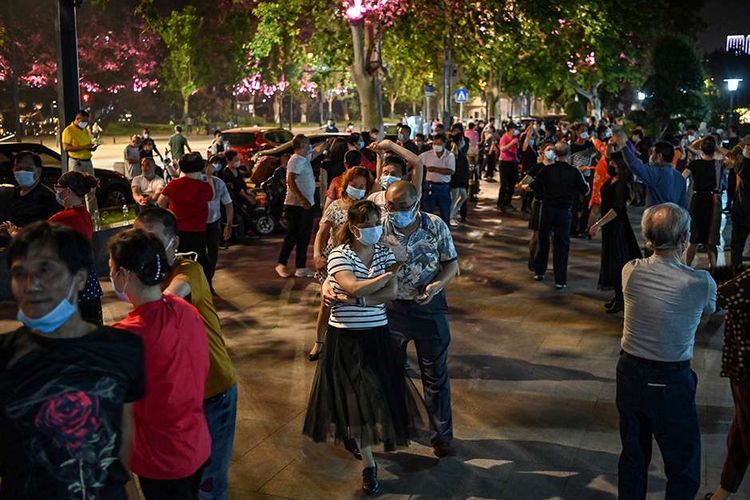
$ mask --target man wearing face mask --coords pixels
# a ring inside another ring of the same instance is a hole
[[[674,203],[686,209],[688,205],[687,189],[685,178],[673,167],[671,163],[675,148],[668,142],[662,141],[655,143],[648,165],[641,161],[627,146],[627,136],[624,131],[620,130],[614,133],[614,142],[623,153],[630,169],[638,176],[648,189],[646,197],[646,207],[664,203]]]
[[[311,163],[315,153],[308,138],[302,134],[297,134],[293,139],[292,144],[294,152],[287,165],[287,190],[284,204],[287,223],[287,233],[284,240],[275,270],[280,277],[287,278],[293,276],[287,266],[292,250],[296,250],[296,268],[294,275],[298,277],[313,277],[314,273],[307,267],[307,253],[311,236],[313,221],[313,206],[315,202],[315,177]]]
[[[427,173],[425,191],[423,198],[424,210],[430,213],[437,207],[441,218],[447,225],[450,221],[451,209],[450,182],[455,170],[455,157],[453,153],[445,149],[447,140],[445,134],[436,134],[433,139],[431,150],[421,154],[419,157]]]
[[[385,205],[385,193],[390,185],[400,180],[406,180],[409,173],[411,182],[421,194],[424,168],[419,157],[404,147],[387,139],[378,143],[370,146],[380,154],[378,165],[380,170],[376,182],[382,190],[376,190],[367,198],[383,209]]]
[[[656,436],[665,465],[669,498],[694,499],[701,483],[701,439],[695,399],[697,377],[690,367],[697,329],[702,315],[715,313],[717,286],[708,271],[692,269],[684,263],[683,257],[690,238],[690,216],[685,209],[672,203],[654,205],[644,212],[641,224],[643,236],[653,253],[649,258],[632,260],[623,267],[622,274],[625,313],[620,357],[617,366],[617,402],[622,450],[619,461],[618,487],[619,499],[643,498],[646,491],[651,458],[652,436]]]
[[[16,154],[14,159],[13,174],[18,186],[14,188],[11,199],[7,205],[0,207],[0,218],[3,222],[0,226],[0,240],[7,242],[11,233],[16,232],[18,228],[40,220],[45,220],[62,209],[55,199],[55,193],[41,183],[42,161],[38,155],[29,151],[23,151]]]
[[[141,165],[142,174],[135,177],[131,183],[131,188],[133,197],[136,202],[136,208],[138,211],[149,206],[156,206],[156,201],[166,185],[164,179],[156,175],[156,165],[153,158],[142,158]]]
[[[387,306],[391,337],[403,364],[406,360],[406,348],[409,341],[414,341],[421,371],[425,403],[427,407],[433,432],[431,439],[434,454],[440,458],[456,454],[451,443],[453,436],[450,385],[450,378],[447,365],[448,351],[451,336],[444,289],[458,273],[458,257],[448,226],[438,217],[419,210],[419,196],[416,187],[410,183],[402,180],[391,185],[386,192],[386,208],[388,213],[384,226],[384,233],[381,243],[391,248],[398,262],[403,264],[397,272],[398,285],[396,299]]]
[[[228,140],[224,138],[222,131],[218,129],[214,131],[214,138],[212,142],[209,146],[208,153],[208,158],[218,154],[226,152],[231,150],[231,145]]]
[[[364,139],[359,133],[354,133],[345,138],[350,151],[356,151],[360,153],[361,157],[359,165],[365,167],[375,176],[377,169],[376,159],[372,151],[367,149]]]
[[[89,113],[84,110],[79,110],[74,119],[62,132],[61,140],[62,146],[68,156],[68,170],[78,171],[84,173],[95,175],[93,165],[91,161],[93,151],[97,149],[98,145],[94,144],[87,128],[89,121]],[[98,209],[96,198],[93,190],[86,198],[87,208],[91,214]]]
[[[153,158],[155,153],[160,159],[160,161],[164,162],[164,158],[159,151],[152,136],[151,136],[149,128],[144,128],[142,135],[142,139],[139,145],[139,152],[141,158]]]
[[[402,125],[398,131],[398,139],[397,144],[405,148],[414,155],[418,155],[422,152],[415,142],[411,140],[411,135],[412,129],[407,125]]]

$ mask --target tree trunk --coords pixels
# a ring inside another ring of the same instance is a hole
[[[252,117],[255,117],[256,115],[256,107],[255,109],[256,101],[256,94],[252,93],[254,94],[251,94],[251,104],[250,113]]]
[[[374,46],[377,42],[372,26],[365,26],[363,22],[349,23],[352,34],[354,59],[351,69],[352,76],[357,88],[360,102],[362,127],[366,130],[377,128],[382,131],[383,125],[382,98],[381,83],[377,75],[378,68],[371,65],[379,65],[379,50],[374,50]]]
[[[308,104],[306,100],[302,100],[300,103],[300,122],[305,124],[308,120],[307,113],[308,108]]]
[[[393,93],[389,95],[390,113],[389,117],[392,119],[396,118],[395,117],[395,109],[398,97],[398,93]]]
[[[414,100],[412,103],[412,116],[416,116],[417,114],[417,104]]]
[[[349,111],[349,103],[348,99],[343,99],[341,100],[343,116],[343,120],[348,122],[350,120]]]
[[[282,110],[282,106],[283,94],[280,92],[276,92],[278,93],[274,94],[273,103],[274,123],[279,124],[280,127],[284,125],[281,122]]]
[[[592,107],[595,117],[597,121],[601,119],[601,99],[598,93],[598,89],[602,83],[601,79],[589,90],[583,88],[574,80],[569,83],[577,92],[588,100]]]
[[[335,95],[332,90],[331,93],[327,99],[328,107],[328,114],[327,118],[332,119],[334,116],[333,108],[333,104],[335,100]]]
[[[190,95],[183,95],[183,111],[182,109],[183,115],[182,119],[184,123],[185,122],[188,116],[189,112],[189,101]]]

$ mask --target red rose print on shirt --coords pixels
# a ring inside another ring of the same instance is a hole
[[[77,391],[57,395],[47,400],[40,409],[35,418],[35,425],[52,436],[59,445],[76,451],[85,445],[90,434],[98,431],[101,426],[101,421],[99,415],[99,400],[97,396],[90,396],[86,393]]]

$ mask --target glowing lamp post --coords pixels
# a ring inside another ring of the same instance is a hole
[[[734,98],[735,92],[738,90],[739,84],[744,80],[740,78],[730,78],[732,79],[727,79],[723,80],[727,83],[727,89],[730,94],[730,117],[729,122],[732,123],[732,119],[734,114]]]
[[[638,91],[637,96],[638,101],[642,102],[645,100],[646,96],[646,94],[642,91]]]

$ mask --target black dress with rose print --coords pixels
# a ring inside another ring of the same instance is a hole
[[[126,499],[125,487],[130,476],[119,458],[123,404],[140,399],[145,391],[145,371],[143,346],[140,338],[126,331],[105,327],[100,327],[84,337],[65,339],[43,337],[21,328],[7,335],[0,335],[0,499]]]

